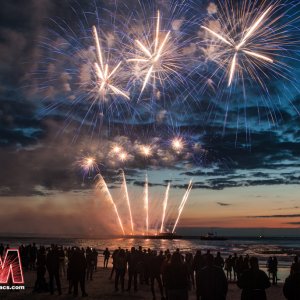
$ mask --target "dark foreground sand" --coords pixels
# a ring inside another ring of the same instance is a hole
[[[75,299],[122,299],[126,300],[133,299],[143,299],[152,300],[152,297],[149,286],[140,286],[139,291],[135,293],[133,292],[114,292],[114,282],[109,280],[110,269],[106,270],[98,267],[97,271],[94,275],[93,281],[86,282],[86,290],[89,296],[86,298],[81,298],[80,288],[79,291],[79,296]],[[33,293],[33,288],[35,280],[35,272],[25,272],[24,276],[26,288],[25,291],[0,291],[0,299],[22,299],[27,300],[58,299],[62,300],[67,299],[74,299],[73,295],[68,295],[68,286],[66,278],[62,278],[62,295],[59,297],[57,293],[53,296],[47,293]],[[267,290],[268,300],[274,300],[285,299],[282,293],[282,283],[277,286],[273,286]],[[240,299],[241,292],[235,283],[229,283],[229,291],[227,296],[227,300],[235,300]],[[195,291],[191,291],[189,299],[192,300],[196,300]],[[160,299],[159,295],[157,291],[157,299]],[[127,280],[126,279],[125,285],[126,287]]]

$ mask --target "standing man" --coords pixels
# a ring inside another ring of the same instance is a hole
[[[95,273],[97,270],[98,256],[98,252],[95,248],[91,251],[93,251],[93,259],[95,264],[94,265],[94,269]]]
[[[58,251],[57,246],[52,245],[47,255],[46,260],[46,265],[49,275],[49,280],[50,292],[52,296],[54,293],[54,278],[55,278],[57,289],[60,296],[61,294],[61,286],[59,272],[59,255]]]
[[[107,247],[103,253],[104,257],[104,268],[107,268],[108,266],[108,264],[110,256],[110,252]]]
[[[70,278],[72,279],[74,291],[73,294],[75,297],[78,296],[78,282],[80,285],[81,290],[82,294],[82,298],[87,296],[87,294],[85,290],[85,280],[87,264],[86,259],[83,252],[78,248],[76,248],[73,254],[70,258],[69,269],[70,267]]]
[[[137,289],[137,254],[135,248],[136,247],[132,247],[130,252],[127,257],[128,271],[128,284],[127,291],[130,291],[131,289],[132,281],[133,279],[134,290],[136,293]]]

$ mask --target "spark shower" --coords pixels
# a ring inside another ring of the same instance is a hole
[[[115,216],[120,228],[120,232],[124,235],[144,235],[146,236],[161,233],[169,232],[173,234],[176,232],[176,229],[192,188],[192,179],[189,183],[185,193],[184,193],[177,211],[176,219],[172,226],[170,227],[166,225],[166,217],[168,208],[169,193],[171,185],[169,182],[167,185],[163,202],[162,203],[162,212],[160,220],[159,219],[160,224],[154,224],[149,213],[149,190],[148,179],[147,174],[145,178],[144,189],[142,198],[144,206],[144,225],[139,228],[136,228],[132,214],[132,209],[130,198],[128,193],[128,189],[125,174],[122,169],[122,184],[121,189],[124,191],[129,214],[130,218],[130,224],[129,228],[125,228],[122,215],[119,210],[117,205],[112,196],[105,180],[99,173],[97,176],[97,181],[96,188],[100,190],[103,194],[108,202],[111,206],[114,212]]]

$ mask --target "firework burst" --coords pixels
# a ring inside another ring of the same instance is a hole
[[[77,164],[81,169],[84,175],[84,177],[89,176],[97,172],[99,172],[99,168],[95,157],[91,156],[84,156],[77,161]]]
[[[128,153],[124,151],[122,152],[120,152],[118,158],[121,162],[124,162],[128,160]]]
[[[130,99],[128,95],[113,83],[114,76],[116,75],[120,67],[122,62],[119,62],[115,67],[111,68],[108,63],[104,63],[104,60],[100,42],[98,35],[97,30],[94,25],[92,29],[93,31],[93,36],[94,38],[97,56],[97,62],[94,63],[96,76],[97,76],[97,86],[99,94],[101,98],[105,99],[105,95],[110,94],[115,95],[119,95],[129,100]]]
[[[146,74],[142,86],[141,93],[143,92],[151,77],[152,77],[155,82],[157,76],[160,81],[163,81],[159,74],[168,70],[175,73],[176,65],[167,62],[169,61],[164,62],[164,58],[168,56],[168,52],[167,43],[170,37],[170,30],[163,36],[160,30],[160,13],[161,12],[157,11],[157,15],[156,26],[154,37],[154,42],[150,43],[146,46],[139,40],[135,40],[136,44],[140,51],[141,55],[137,58],[128,59],[129,62],[135,62],[147,65],[146,66]]]
[[[139,99],[145,94],[147,87],[151,88],[151,94],[150,98],[160,99],[160,97],[168,98],[168,93],[173,95],[174,90],[182,92],[187,86],[187,80],[188,68],[190,60],[187,63],[184,51],[185,47],[195,38],[188,35],[192,21],[186,21],[186,14],[189,8],[185,1],[181,3],[172,1],[171,0],[169,10],[169,16],[165,17],[168,13],[162,9],[157,9],[153,12],[154,8],[145,7],[141,4],[142,13],[136,11],[137,17],[135,16],[132,22],[128,22],[128,33],[125,47],[128,65],[131,76],[131,86],[139,85]],[[141,22],[149,12],[151,11],[155,17],[149,16],[145,22]]]
[[[120,39],[114,24],[115,13],[99,7],[94,3],[89,12],[83,11],[79,4],[71,8],[70,20],[59,19],[51,20],[51,29],[41,42],[41,52],[43,56],[38,69],[34,76],[41,94],[45,100],[46,108],[39,113],[46,115],[57,113],[65,115],[65,126],[62,127],[62,131],[72,124],[77,123],[78,129],[76,133],[76,139],[83,126],[87,126],[92,134],[99,132],[103,125],[117,119],[121,121],[132,114],[134,109],[129,100],[128,84],[129,76],[123,67]]]
[[[152,156],[152,149],[150,145],[143,145],[140,147],[140,151],[141,155],[145,157],[146,158]]]
[[[172,149],[177,152],[181,152],[184,148],[185,143],[184,142],[183,138],[179,137],[175,137],[177,138],[174,138],[171,142]]]
[[[207,49],[212,49],[206,53],[208,60],[217,63],[217,67],[211,75],[207,84],[219,81],[218,87],[225,81],[227,88],[241,83],[245,90],[247,82],[254,82],[258,86],[268,93],[267,81],[280,78],[291,80],[290,72],[292,67],[286,63],[294,58],[291,50],[297,41],[291,33],[292,24],[293,20],[289,17],[291,10],[281,1],[254,1],[246,0],[239,2],[233,2],[229,0],[219,1],[217,13],[212,15],[205,25],[201,26],[205,36],[204,40],[207,45]]]

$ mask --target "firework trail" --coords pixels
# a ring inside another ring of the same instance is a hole
[[[172,233],[174,233],[176,228],[181,215],[185,205],[188,199],[190,192],[192,188],[192,180],[190,180],[188,187],[183,197],[178,210],[178,215],[173,228]]]
[[[96,183],[96,188],[98,188],[105,193],[106,197],[114,208],[115,213],[117,217],[120,227],[122,231],[123,235],[125,235],[125,233],[121,218],[118,211],[117,207],[110,192],[106,183],[103,177],[99,174],[98,175],[97,174],[98,178],[99,178],[97,184]]]
[[[130,200],[128,192],[126,179],[125,176],[124,170],[122,170],[123,186],[124,188],[125,196],[128,208],[130,217],[131,229],[131,233],[134,234],[134,225],[132,215]]]
[[[164,199],[163,204],[163,208],[162,221],[160,231],[161,234],[164,230],[164,225],[166,213],[167,206],[168,202],[170,186],[170,184],[171,186],[170,181],[167,186]]]
[[[148,177],[146,173],[146,175],[144,189],[144,207],[146,215],[145,221],[146,227],[146,233],[148,236],[149,230],[149,203],[148,186]]]

